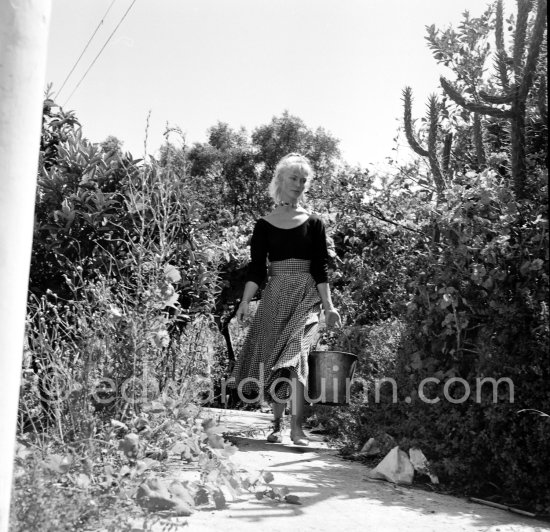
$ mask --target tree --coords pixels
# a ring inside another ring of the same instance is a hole
[[[100,146],[103,151],[108,154],[121,154],[122,152],[123,142],[115,136],[109,134],[104,141],[100,142]]]
[[[503,34],[503,17],[502,0],[497,3],[497,16],[495,37],[497,50],[496,63],[498,74],[497,81],[501,88],[499,93],[490,93],[480,90],[473,94],[474,98],[466,98],[460,90],[445,78],[441,76],[441,85],[450,98],[465,109],[477,113],[507,120],[510,126],[511,173],[517,199],[527,198],[526,118],[529,98],[536,76],[546,80],[544,72],[537,73],[538,61],[542,46],[546,26],[547,0],[538,0],[536,14],[529,24],[529,15],[534,3],[530,0],[518,0],[518,10],[514,36],[513,49],[510,57],[505,49]],[[482,101],[475,101],[477,95]],[[541,118],[546,113],[541,110]],[[541,85],[546,86],[545,81]]]
[[[333,172],[337,161],[340,157],[339,140],[320,127],[314,131],[305,125],[302,119],[292,115],[287,110],[279,117],[274,116],[270,123],[256,128],[252,134],[252,143],[258,151],[256,160],[263,165],[260,173],[262,181],[267,184],[271,178],[277,163],[282,157],[291,152],[298,152],[307,157],[311,162],[318,179],[322,181],[328,180]]]

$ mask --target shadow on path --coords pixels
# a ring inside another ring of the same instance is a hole
[[[278,517],[292,516],[317,517],[311,522],[323,521],[330,530],[328,524],[334,521],[339,522],[342,530],[359,530],[368,524],[380,527],[379,530],[415,529],[430,530],[494,530],[507,531],[550,530],[548,523],[473,503],[463,499],[412,486],[398,486],[382,481],[368,480],[366,476],[369,468],[363,464],[347,461],[337,456],[337,451],[329,448],[325,444],[314,442],[308,447],[280,444],[271,444],[258,438],[232,437],[231,441],[237,446],[242,454],[244,465],[263,461],[265,468],[275,475],[274,486],[287,486],[292,494],[299,495],[302,505],[294,506],[263,500],[245,508],[232,510],[231,517],[260,524]],[[246,458],[255,453],[257,459]],[[393,517],[397,521],[393,524],[389,523]]]
[[[463,499],[412,486],[396,486],[387,482],[368,480],[366,476],[369,468],[363,464],[345,460],[337,455],[337,450],[329,447],[320,435],[311,435],[313,440],[309,447],[291,445],[287,435],[284,444],[271,444],[265,441],[270,425],[270,416],[265,413],[226,411],[213,416],[220,424],[227,439],[240,449],[233,457],[234,463],[243,471],[267,470],[274,474],[273,486],[286,486],[291,493],[300,497],[301,505],[292,505],[265,498],[260,500],[251,497],[232,502],[225,509],[215,512],[198,512],[192,517],[193,531],[214,530],[218,527],[226,532],[263,529],[270,532],[296,530],[305,531],[362,530],[424,532],[449,532],[462,531],[513,532],[550,531],[549,523],[473,503]]]

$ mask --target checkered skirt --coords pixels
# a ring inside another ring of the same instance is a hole
[[[310,273],[310,260],[290,258],[285,260],[272,262],[269,280],[263,292],[262,297],[231,376],[235,379],[232,384],[243,397],[271,400],[275,397],[283,401],[290,397],[291,389],[288,381],[291,369],[296,373],[300,382],[307,386],[308,370],[308,355],[318,329],[321,300],[314,280]]]

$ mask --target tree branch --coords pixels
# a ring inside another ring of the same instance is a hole
[[[430,165],[434,178],[438,195],[441,195],[445,188],[445,184],[437,156],[436,147],[438,124],[438,120],[439,114],[438,110],[439,104],[435,95],[430,96],[428,107],[429,107],[428,115],[429,123],[428,146],[428,154]]]
[[[444,77],[440,77],[440,82],[442,87],[449,97],[458,104],[470,111],[500,118],[511,118],[512,114],[510,110],[503,110],[469,101],[464,98]]]
[[[546,22],[547,6],[546,0],[538,0],[537,14],[534,24],[529,47],[528,54],[523,71],[523,76],[519,90],[518,97],[523,100],[526,99],[533,82],[541,46],[544,34]]]
[[[527,28],[528,16],[532,6],[532,0],[517,0],[518,9],[516,27],[514,42],[513,59],[513,65],[516,85],[518,82],[522,73],[523,53],[524,53]]]
[[[369,211],[368,207],[363,207],[364,211],[364,213],[373,217],[381,221],[383,221],[389,223],[407,230],[413,232],[420,234],[423,234],[422,231],[400,224],[392,220],[386,218],[378,213],[374,214],[374,213]]]
[[[419,155],[424,157],[428,157],[428,151],[421,147],[420,145],[414,137],[414,134],[412,128],[412,90],[410,87],[406,87],[403,91],[404,111],[404,118],[405,132],[407,140],[412,149]]]
[[[504,90],[507,90],[509,86],[508,69],[507,65],[508,57],[505,51],[503,29],[503,9],[502,0],[498,0],[496,7],[496,21],[495,30],[497,54],[496,61],[496,65],[499,75],[501,84]]]
[[[491,95],[483,91],[479,91],[479,94],[482,99],[488,103],[500,105],[505,104],[511,104],[513,100],[513,94],[509,93],[502,95]]]

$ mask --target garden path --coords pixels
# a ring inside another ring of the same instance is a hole
[[[322,532],[375,530],[379,532],[406,530],[410,532],[549,532],[549,523],[490,507],[484,506],[459,498],[412,487],[396,486],[386,482],[367,480],[368,467],[360,463],[343,460],[318,435],[309,447],[293,446],[288,439],[282,444],[269,444],[264,440],[270,424],[270,415],[262,413],[212,409],[203,413],[203,418],[212,417],[219,422],[225,432],[237,434],[256,428],[262,430],[254,436],[237,436],[231,439],[240,449],[231,459],[242,469],[251,472],[258,470],[271,471],[275,478],[271,485],[288,487],[291,493],[300,497],[301,505],[294,505],[269,499],[257,500],[252,494],[231,502],[222,510],[205,509],[197,511],[188,518],[179,518],[179,522],[188,521],[181,529],[196,532],[216,531],[231,532],[261,531],[272,532],[282,531]]]

